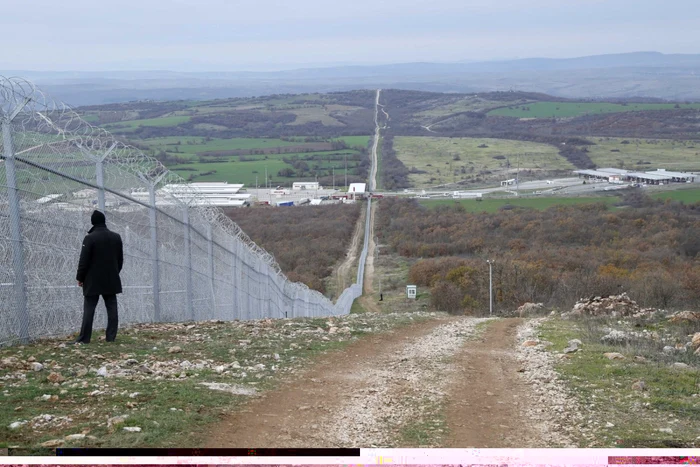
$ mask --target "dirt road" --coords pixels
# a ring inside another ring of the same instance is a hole
[[[510,356],[518,320],[502,320],[488,325],[482,337],[474,341],[476,326],[485,319],[446,316],[434,320],[396,329],[390,333],[362,339],[341,350],[325,355],[300,376],[277,390],[251,401],[243,411],[224,420],[211,431],[209,447],[245,447],[258,446],[281,447],[466,447],[533,447],[544,446],[536,429],[528,424],[520,409],[528,400],[527,388],[517,380],[517,364]]]
[[[346,258],[336,270],[336,298],[348,287],[356,280],[352,273],[354,268],[360,255],[362,246],[361,241],[365,226],[365,215],[361,212],[358,218],[348,252]]]

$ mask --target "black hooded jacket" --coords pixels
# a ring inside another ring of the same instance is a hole
[[[123,265],[123,247],[120,235],[109,230],[103,222],[93,226],[85,237],[83,241],[76,278],[76,280],[83,283],[83,292],[84,296],[107,295],[122,293],[122,287],[119,275]]]

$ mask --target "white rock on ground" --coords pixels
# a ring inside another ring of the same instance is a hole
[[[251,388],[239,385],[233,385],[224,383],[210,382],[204,382],[199,384],[210,389],[219,391],[228,392],[232,394],[239,395],[254,395],[258,392],[255,388]]]
[[[570,394],[554,369],[556,356],[548,352],[543,352],[535,346],[524,346],[524,342],[538,342],[538,327],[548,318],[536,318],[525,322],[518,328],[517,339],[521,344],[516,346],[516,355],[522,366],[523,371],[518,373],[530,384],[538,399],[520,405],[526,417],[534,422],[535,427],[539,430],[548,446],[553,447],[558,446],[575,447],[571,436],[582,430],[581,423],[584,419],[581,409],[572,394]]]

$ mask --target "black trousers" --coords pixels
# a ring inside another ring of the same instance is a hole
[[[84,296],[83,319],[80,334],[76,341],[84,343],[89,343],[91,339],[92,330],[95,310],[99,300],[99,294],[92,296]],[[107,310],[108,322],[106,332],[106,341],[111,342],[115,340],[118,328],[118,311],[117,298],[115,294],[109,295],[102,295]]]

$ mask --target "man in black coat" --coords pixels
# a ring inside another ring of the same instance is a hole
[[[119,275],[123,265],[123,245],[120,235],[107,229],[105,216],[102,212],[95,210],[90,218],[93,226],[85,237],[83,241],[76,278],[78,285],[83,288],[84,300],[83,318],[80,334],[75,342],[87,344],[91,338],[94,313],[101,294],[107,310],[108,320],[106,332],[106,341],[111,342],[115,340],[117,334],[118,324],[117,299],[116,294],[122,293],[122,287]]]

